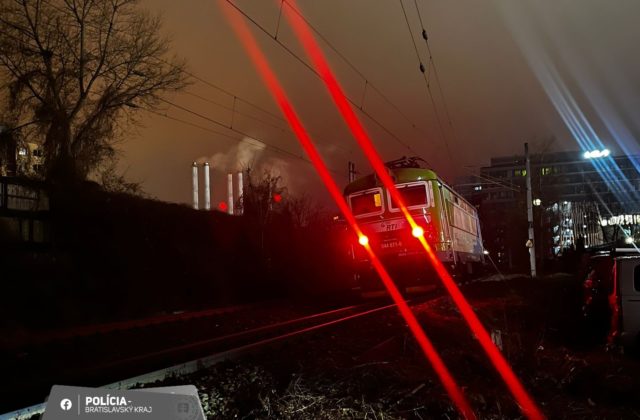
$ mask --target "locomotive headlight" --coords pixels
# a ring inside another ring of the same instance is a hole
[[[419,238],[423,236],[424,235],[424,231],[422,227],[418,226],[417,226],[412,229],[412,235],[417,238]]]
[[[359,244],[363,246],[364,246],[368,245],[369,241],[368,237],[365,235],[361,235],[358,240]]]

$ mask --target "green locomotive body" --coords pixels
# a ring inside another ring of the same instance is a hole
[[[440,260],[453,271],[470,273],[484,264],[484,252],[477,210],[443,181],[434,171],[417,167],[390,167],[389,172],[409,211],[424,231],[424,236]],[[371,247],[392,274],[396,274],[407,288],[414,283],[433,283],[435,278],[419,240],[413,237],[411,227],[385,187],[374,173],[356,180],[345,186],[344,195]],[[359,277],[375,284],[367,274],[372,272],[367,254],[357,242],[350,245]]]

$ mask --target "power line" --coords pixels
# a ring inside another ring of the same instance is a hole
[[[419,70],[421,71],[430,100],[434,110],[434,113],[438,127],[445,145],[446,151],[451,164],[453,165],[454,163],[447,138],[442,124],[431,89],[429,80],[428,80],[425,68],[420,56],[409,21],[403,2],[403,0],[399,0],[406,24],[419,64]],[[428,65],[431,61],[429,59]]]
[[[478,178],[483,180],[488,183],[498,185],[504,188],[509,189],[516,192],[521,192],[521,188],[517,186],[515,186],[511,184],[507,184],[503,182],[492,179],[492,177],[489,177],[485,175],[473,173],[469,171],[471,175]]]
[[[433,67],[433,71],[438,89],[440,94],[447,119],[451,129],[454,140],[457,144],[459,144],[456,131],[449,111],[447,103],[439,76],[437,68],[430,46],[427,32],[425,28],[417,2],[417,0],[414,0],[414,3],[420,23],[422,31],[422,36],[425,42],[429,56],[429,62]]]
[[[307,19],[297,7],[288,0],[281,0],[288,5],[293,12],[297,14],[314,33],[340,58],[355,72],[363,79],[365,83],[363,92],[366,92],[366,88],[369,87],[373,90],[417,131],[426,136],[428,134],[422,130],[393,102],[372,82],[368,79],[364,73],[360,70],[342,53]],[[364,102],[364,93],[361,103],[362,105]]]
[[[260,148],[264,147],[285,155],[301,160],[309,164],[313,163],[303,156],[264,141],[249,134],[217,120],[165,99],[160,99],[162,102],[188,113],[210,122],[247,138],[250,140],[254,140],[260,143]],[[204,130],[238,141],[242,141],[242,140],[224,133],[197,125],[171,116],[154,111],[150,111],[155,114]],[[330,170],[337,174],[343,175],[342,172],[331,169]]]
[[[225,137],[231,140],[238,142],[244,140],[219,131],[214,130],[176,117],[160,112],[151,109],[147,112],[149,112],[167,119],[175,121],[211,133]],[[257,148],[262,149],[269,146],[261,142],[261,144],[257,144],[250,142],[248,144]]]
[[[269,30],[264,27],[230,0],[226,0],[229,5],[235,9],[260,30],[272,39],[284,49],[288,53],[313,73],[322,80],[322,76],[308,63],[294,52],[286,45],[269,32]],[[354,100],[347,98],[347,99],[353,106],[361,111],[363,115],[370,119],[375,124],[392,137],[396,141],[408,150],[415,154],[413,149],[384,125],[367,112],[366,113],[360,105],[356,104]]]
[[[254,120],[282,131],[290,131],[285,127],[278,125],[260,118],[254,116],[245,112],[240,111],[237,107],[230,107],[202,96],[189,91],[185,91],[181,92],[201,100],[218,106],[224,109],[233,113],[241,115]],[[241,100],[235,96],[237,100]]]
[[[277,120],[286,124],[286,120],[280,116],[266,109],[223,88],[194,74],[195,73],[182,69],[181,69],[184,73],[205,84],[216,89],[229,96],[235,101],[243,103],[264,113]],[[238,110],[237,107],[232,107],[210,99],[195,93],[189,91],[185,91],[186,94],[207,102],[218,106],[233,113],[239,114],[277,129],[293,134],[293,132],[288,125],[281,126]],[[345,154],[350,155],[352,154],[352,149],[349,149],[339,144],[331,143],[333,145],[342,150]],[[156,58],[160,61],[175,68],[179,68],[179,67],[161,58]],[[314,134],[313,137],[320,138]]]

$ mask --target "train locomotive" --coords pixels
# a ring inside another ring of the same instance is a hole
[[[434,171],[420,167],[422,159],[415,157],[405,157],[385,164],[408,209],[416,221],[423,229],[425,237],[439,258],[454,276],[470,275],[484,267],[485,258],[477,210],[443,181]],[[425,290],[441,284],[430,264],[418,239],[413,237],[411,227],[385,187],[374,173],[355,180],[345,187],[344,195],[371,247],[402,289],[407,292]],[[355,239],[350,245],[350,252],[353,260],[356,282],[363,292],[382,288],[381,284],[371,265],[366,252]]]

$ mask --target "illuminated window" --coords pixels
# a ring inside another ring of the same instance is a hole
[[[550,167],[543,167],[545,168],[541,168],[541,175],[547,175],[552,173],[552,168]]]
[[[518,169],[514,171],[514,175],[517,176],[526,176],[526,169]]]

